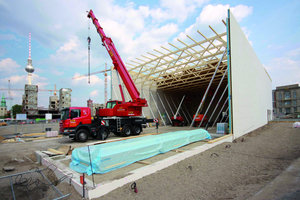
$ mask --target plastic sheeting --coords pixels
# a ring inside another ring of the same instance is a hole
[[[125,140],[115,142],[107,143],[96,145],[77,148],[73,150],[72,155],[72,161],[70,164],[70,168],[80,173],[87,173],[89,176],[93,173],[98,173],[102,174],[131,164],[137,161],[146,159],[161,153],[164,153],[169,151],[183,146],[194,142],[206,139],[211,139],[210,134],[206,130],[200,129],[195,130],[171,132],[157,135],[152,135],[141,137]]]

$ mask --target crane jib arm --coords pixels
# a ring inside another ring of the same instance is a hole
[[[147,104],[146,100],[140,98],[139,93],[137,89],[124,64],[114,45],[113,41],[108,37],[105,34],[102,27],[100,25],[92,10],[90,10],[87,17],[91,18],[101,38],[103,44],[107,50],[112,60],[114,67],[119,73],[125,85],[127,90],[132,98],[133,102],[139,102],[141,103],[145,101],[145,104]]]

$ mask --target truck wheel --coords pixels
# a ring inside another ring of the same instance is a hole
[[[121,132],[122,136],[127,137],[131,135],[131,129],[130,125],[124,125]]]
[[[99,131],[98,132],[98,138],[102,140],[106,140],[108,138],[109,134],[110,133],[108,129],[104,127],[101,127]]]
[[[132,129],[132,135],[139,135],[142,131],[142,127],[139,125],[134,125]]]
[[[83,129],[81,129],[77,131],[76,134],[76,141],[83,142],[87,141],[88,137],[88,133],[87,130]]]

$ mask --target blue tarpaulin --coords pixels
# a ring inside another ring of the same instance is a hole
[[[210,134],[206,130],[201,129],[191,130],[171,132],[157,135],[152,135],[114,142],[95,145],[87,147],[75,148],[72,153],[72,160],[70,164],[70,168],[80,173],[87,173],[89,176],[93,173],[98,173],[102,174],[114,170],[131,164],[137,161],[146,159],[161,153],[164,153],[194,142],[206,139],[211,139]]]

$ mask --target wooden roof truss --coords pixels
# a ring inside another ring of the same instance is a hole
[[[175,90],[182,89],[186,87],[192,88],[207,84],[210,80],[213,73],[227,45],[226,38],[226,32],[219,34],[210,26],[208,27],[213,31],[214,35],[211,37],[207,37],[199,31],[197,31],[204,39],[199,42],[187,34],[188,42],[177,39],[181,47],[179,47],[171,43],[167,43],[171,46],[167,48],[162,45],[160,50],[154,49],[153,52],[148,52],[146,56],[142,54],[141,58],[136,58],[136,60],[131,60],[127,65],[134,81],[137,84],[152,86],[154,83],[157,87],[157,89],[170,90]],[[227,67],[227,57],[225,56],[215,78],[217,80],[223,76]]]

